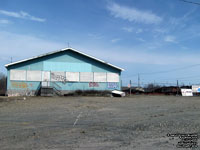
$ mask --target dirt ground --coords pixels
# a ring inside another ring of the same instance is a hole
[[[177,137],[173,138],[166,135],[169,134],[173,134],[182,133],[180,134],[196,133],[200,136],[200,97],[163,96],[139,96],[135,96],[122,98],[100,97],[29,97],[25,98],[21,97],[8,99],[6,98],[0,98],[0,150],[9,149],[21,149],[40,149],[63,150],[67,149],[71,150],[131,150],[135,149],[140,150],[170,150],[177,149],[181,150],[187,148],[177,148],[176,145],[181,140]],[[197,139],[198,145],[196,149],[200,149],[200,141]]]

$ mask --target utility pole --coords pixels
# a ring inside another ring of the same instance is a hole
[[[11,64],[12,62],[12,56],[11,58]]]
[[[138,89],[140,86],[140,75],[138,73]]]
[[[178,79],[177,81],[177,94],[175,95],[178,95],[179,86]]]
[[[130,81],[130,96],[131,94],[131,79]]]

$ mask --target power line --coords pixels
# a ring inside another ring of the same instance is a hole
[[[195,2],[186,0],[179,0],[186,3],[196,4],[194,5],[200,5],[200,3]]]
[[[187,66],[174,69],[163,71],[154,72],[150,73],[140,73],[144,75],[156,74],[165,73],[177,71],[186,69],[198,66],[200,66],[200,64],[193,64],[195,65],[191,65]]]
[[[199,79],[200,79],[200,76],[198,75],[194,75],[196,76],[183,76],[181,77],[179,76],[167,78],[156,78],[156,80],[173,80],[182,79],[180,80],[185,79],[196,79],[194,78]]]
[[[159,80],[155,79],[157,80],[156,83],[156,85],[176,85],[176,81],[178,80],[182,82],[189,82],[191,84],[200,84],[199,81],[200,83],[199,79],[200,81],[200,76],[196,76],[198,75],[194,76],[189,76],[179,77],[181,76],[172,78],[167,78],[163,79],[162,80],[163,81],[159,81],[160,79]],[[153,81],[145,81],[145,79],[143,80],[139,80],[141,81],[140,84],[141,85],[145,86],[146,85],[153,83],[155,84],[155,80]],[[132,82],[133,85],[137,85],[139,83],[137,82]]]
[[[195,65],[191,65],[183,67],[173,69],[160,71],[156,72],[150,72],[142,73],[138,73],[141,75],[151,75],[165,73],[173,72],[186,69],[195,67],[200,66],[200,64],[193,64]],[[124,78],[127,78],[137,76],[139,75],[137,74],[133,74],[131,75]]]

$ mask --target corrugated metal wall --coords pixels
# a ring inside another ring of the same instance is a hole
[[[16,95],[18,94],[23,95],[25,94],[30,95],[34,95],[34,92],[39,88],[41,81],[46,81],[55,82],[62,88],[63,92],[78,90],[111,90],[116,89],[120,90],[121,86],[120,81],[120,77],[121,71],[112,67],[94,60],[87,57],[71,51],[66,51],[64,52],[58,53],[41,58],[36,59],[18,64],[8,67],[8,80],[7,82],[8,94],[12,95]]]

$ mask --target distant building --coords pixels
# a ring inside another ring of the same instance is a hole
[[[121,90],[121,72],[123,69],[86,54],[71,48],[61,49],[61,50],[49,53],[35,57],[19,61],[5,65],[7,69],[7,77],[8,75],[7,84],[7,92],[8,96],[31,95],[37,95],[42,87],[51,88],[63,95],[73,91],[80,90],[115,90],[113,89]]]

